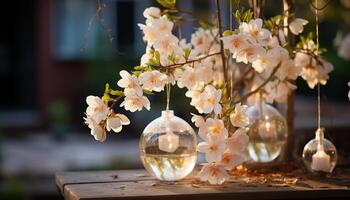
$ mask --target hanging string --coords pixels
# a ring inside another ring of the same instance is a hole
[[[232,0],[229,0],[229,7],[230,11],[229,9],[230,21],[230,31],[232,31],[233,25],[233,15],[232,11],[233,13]]]
[[[167,83],[166,86],[166,111],[169,111],[170,105],[170,99],[171,87],[171,83]]]
[[[319,50],[319,27],[318,10],[320,9],[317,9],[318,4],[318,0],[315,0],[316,6],[315,6],[311,3],[314,8],[315,8],[315,12],[316,30],[316,56],[318,56]],[[320,89],[320,84],[318,81],[317,86],[317,124],[319,130],[321,127],[321,112]]]

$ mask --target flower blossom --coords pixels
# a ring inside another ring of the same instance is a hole
[[[88,105],[87,110],[86,108],[86,113],[92,120],[98,124],[102,121],[105,120],[109,112],[109,110],[107,106],[102,100],[102,99],[96,96],[91,96],[91,95],[86,98],[86,102]]]
[[[224,152],[226,148],[225,140],[224,139],[219,137],[211,136],[212,137],[207,137],[207,139],[205,141],[201,142],[197,145],[197,150],[202,153],[205,153],[205,157],[208,162],[219,162],[221,159],[221,157]]]
[[[211,136],[223,139],[227,138],[228,134],[228,132],[226,128],[225,127],[224,123],[221,119],[217,119],[209,118],[199,127],[199,133],[198,133],[201,138],[205,140],[209,137],[211,137]]]
[[[104,142],[106,138],[106,133],[104,129],[95,121],[95,119],[88,115],[87,115],[85,119],[84,117],[85,123],[91,130],[91,135],[94,136],[95,140],[102,142]]]
[[[252,20],[248,23],[242,23],[239,27],[240,32],[245,33],[249,35],[253,38],[260,41],[265,40],[270,37],[271,34],[270,33],[267,29],[262,28],[263,23],[262,19],[258,18],[259,19],[254,19]]]
[[[143,16],[148,19],[159,18],[161,16],[161,12],[159,8],[155,7],[148,7],[150,8],[146,8],[143,13]]]
[[[127,110],[133,112],[142,110],[143,106],[144,107],[148,110],[150,110],[150,102],[147,97],[143,96],[135,95],[131,96],[127,96],[125,97],[123,102],[120,105],[120,107],[124,107],[126,111]]]
[[[135,95],[135,94],[141,96],[143,92],[138,79],[135,75],[130,75],[127,71],[123,70],[121,72],[120,70],[120,75],[122,78],[117,83],[118,86],[122,88],[124,88],[124,93],[126,96]]]
[[[152,70],[154,71],[145,72],[141,74],[140,73],[139,79],[142,86],[142,88],[153,91],[159,92],[163,90],[167,80],[167,75],[162,73],[157,70]]]
[[[221,184],[225,182],[229,177],[229,176],[224,167],[220,165],[213,163],[209,163],[207,164],[203,164],[203,166],[200,172],[198,173],[198,177],[199,177],[201,181],[207,181],[211,184]]]
[[[291,32],[295,35],[298,35],[303,32],[304,28],[304,26],[309,22],[306,20],[301,18],[297,18],[295,19],[289,24],[289,28]]]
[[[287,99],[290,94],[292,91],[293,90],[297,87],[288,81],[284,81],[274,80],[276,81],[271,81],[265,86],[265,90],[267,94],[265,97],[266,101],[270,103],[272,103],[275,101],[279,103],[283,103],[287,102]]]
[[[338,52],[338,56],[346,60],[350,60],[350,34],[347,34],[342,40],[339,45]]]
[[[130,121],[125,115],[121,114],[115,114],[115,115],[108,117],[106,123],[106,127],[107,131],[111,131],[112,130],[116,133],[120,132],[122,129],[122,125],[129,125],[130,123]]]
[[[193,114],[191,113],[192,116],[191,121],[196,124],[194,125],[197,127],[201,127],[205,122],[205,120],[202,116]]]
[[[244,128],[240,128],[236,130],[231,137],[227,138],[226,142],[227,144],[228,152],[232,153],[233,154],[239,154],[242,152],[243,152],[247,145],[249,140],[249,138],[246,133],[247,133],[248,129]]]
[[[244,105],[241,105],[241,103],[237,103],[234,110],[230,115],[230,120],[232,125],[236,127],[244,127],[248,126],[250,122],[249,123],[249,118],[246,113],[248,106]]]

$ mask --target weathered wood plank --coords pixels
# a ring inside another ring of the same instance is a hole
[[[226,199],[242,199],[246,200],[253,199],[325,199],[329,198],[336,199],[350,199],[350,193],[348,180],[342,181],[338,184],[333,182],[310,180],[309,179],[301,180],[296,185],[290,186],[283,186],[263,184],[248,184],[244,182],[244,179],[236,180],[229,182],[223,186],[214,186],[206,184],[196,185],[191,178],[176,182],[163,182],[156,180],[149,176],[142,176],[147,173],[145,170],[128,170],[126,171],[113,171],[91,172],[67,172],[56,174],[57,185],[67,200],[95,200],[99,199],[103,200],[124,199],[162,199],[166,200],[171,199],[211,199],[215,200]],[[119,178],[112,177],[117,174]]]
[[[56,184],[60,191],[63,191],[63,187],[64,185],[84,183],[109,182],[122,182],[126,181],[147,180],[155,180],[155,178],[150,176],[145,170],[130,170],[108,171],[96,171],[92,172],[90,171],[68,172],[60,172],[56,173]]]

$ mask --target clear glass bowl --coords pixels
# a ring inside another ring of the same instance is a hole
[[[337,152],[336,148],[333,144],[333,143],[328,140],[324,138],[323,139],[323,151],[321,155],[320,153],[318,158],[315,157],[317,152],[317,147],[318,143],[316,139],[313,139],[306,144],[303,151],[303,155],[302,155],[304,163],[306,167],[310,172],[317,173],[323,173],[321,172],[330,173],[334,170],[337,162]],[[323,162],[326,157],[326,162],[330,162],[327,164],[318,164],[320,165],[318,168],[313,166],[312,162],[314,161],[314,165],[317,161],[315,160],[320,160],[317,162],[322,162],[323,159]]]
[[[286,142],[287,138],[287,126],[285,118],[283,117],[277,109],[270,105],[262,102],[259,102],[253,106],[250,106],[247,110],[247,114],[250,120],[250,124],[248,134],[249,138],[248,149],[249,156],[252,162],[268,162],[272,161],[277,158],[280,154],[283,147]]]
[[[196,145],[197,147],[197,137],[195,132],[191,126],[184,120],[174,115],[174,111],[163,111],[160,117],[154,120],[146,126],[141,136],[139,145],[140,149],[140,156],[144,166],[148,172],[160,180],[169,181],[175,181],[183,178],[190,174],[196,164],[197,158]]]

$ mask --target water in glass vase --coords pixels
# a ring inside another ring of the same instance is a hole
[[[145,167],[152,175],[161,180],[169,181],[182,179],[190,173],[194,167],[197,157],[197,153],[191,154],[170,155],[148,154],[144,154],[140,156]]]
[[[267,120],[259,120],[254,124],[250,128],[250,129],[247,133],[250,139],[248,145],[248,150],[250,158],[255,162],[269,162],[275,159],[280,155],[282,148],[285,144],[287,135],[286,134],[286,128],[284,119],[279,117],[274,117]]]
[[[140,138],[140,156],[144,166],[149,173],[160,180],[169,181],[175,181],[183,178],[190,174],[196,164],[197,156],[196,145],[197,147],[197,140],[195,132],[189,124],[180,118],[174,115],[173,111],[163,111],[161,117],[154,120],[145,128]]]

